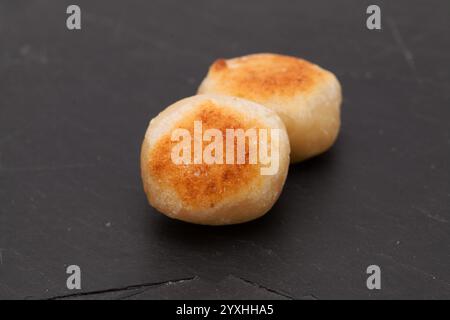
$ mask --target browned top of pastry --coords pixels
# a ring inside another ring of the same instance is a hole
[[[246,159],[245,164],[195,164],[174,164],[171,158],[172,147],[179,142],[172,141],[170,133],[159,139],[151,149],[148,165],[149,172],[163,187],[173,190],[183,202],[184,206],[197,209],[213,207],[225,198],[231,199],[251,185],[255,186],[260,178],[260,164],[248,164],[248,141],[246,145]],[[194,121],[202,121],[203,134],[207,129],[219,129],[222,133],[224,160],[225,158],[225,129],[235,129],[262,128],[256,120],[249,119],[234,110],[216,104],[211,101],[205,101],[196,108],[193,114],[173,125],[173,129],[179,128],[186,129],[190,132],[192,139],[194,135]],[[203,141],[203,150],[210,143]],[[192,160],[194,151],[192,146],[191,151]],[[235,150],[237,142],[235,138],[234,144]]]
[[[326,72],[315,65],[305,60],[289,56],[274,54],[255,54],[228,60],[222,59],[216,60],[210,68],[209,75],[214,78],[216,91],[256,101],[262,101],[266,98],[276,95],[288,97],[292,96],[299,92],[308,92],[321,80]]]

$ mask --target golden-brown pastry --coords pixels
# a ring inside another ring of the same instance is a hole
[[[310,62],[294,57],[267,53],[265,54],[255,54],[227,60],[221,59],[214,62],[210,68],[208,74],[199,87],[198,93],[220,94],[245,98],[263,105],[277,112],[285,124],[289,135],[291,150],[291,162],[297,162],[318,155],[331,147],[336,139],[340,126],[341,87],[335,76],[331,73]]]
[[[286,130],[282,121],[274,111],[250,101],[234,97],[211,95],[199,95],[180,100],[167,108],[151,121],[144,138],[141,151],[141,172],[144,189],[150,204],[169,217],[193,223],[212,225],[221,225],[241,223],[255,219],[265,214],[273,205],[279,196],[288,173],[290,147]],[[234,136],[239,133],[248,135],[240,140]]]

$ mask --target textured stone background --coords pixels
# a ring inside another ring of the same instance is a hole
[[[450,48],[450,1],[376,1],[382,8],[382,31],[370,31],[365,28],[366,10],[371,1],[179,1],[169,0],[135,1],[1,1],[0,11],[0,298],[278,298],[282,299],[373,298],[450,298],[450,190],[449,186]],[[219,228],[202,227],[172,221],[156,213],[146,202],[139,177],[139,149],[148,121],[166,106],[183,97],[194,94],[210,63],[218,57],[231,57],[256,52],[277,52],[304,57],[334,71],[344,86],[343,128],[336,146],[323,156],[291,167],[285,190],[272,211],[265,218],[244,225]],[[66,7],[75,2],[82,8],[82,31],[70,32],[65,27]],[[66,290],[66,265],[76,264],[82,268],[82,291]],[[366,268],[373,263],[382,268],[382,291],[369,291],[366,287]]]

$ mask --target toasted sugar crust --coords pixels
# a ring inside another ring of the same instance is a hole
[[[215,86],[219,94],[222,91],[227,94],[260,102],[264,102],[265,99],[270,98],[274,95],[288,97],[294,96],[299,92],[304,93],[314,89],[316,85],[327,73],[317,66],[305,60],[289,56],[274,54],[254,54],[228,60],[220,59],[215,61],[211,67],[209,73],[216,83],[221,85]]]
[[[260,168],[259,164],[248,164],[248,144],[246,150],[246,164],[215,164],[211,165],[201,164],[178,165],[173,163],[171,157],[171,151],[176,142],[172,142],[170,133],[160,138],[151,149],[147,166],[149,174],[166,190],[173,190],[182,202],[184,208],[199,210],[213,208],[224,200],[231,199],[251,187],[256,188],[261,183]],[[193,125],[196,120],[202,121],[203,131],[214,128],[221,130],[224,143],[223,153],[225,156],[225,129],[238,128],[246,130],[250,128],[266,128],[255,120],[251,120],[241,115],[235,111],[231,111],[210,101],[205,101],[197,107],[192,115],[173,125],[173,129],[178,128],[188,129],[193,138]],[[193,159],[193,147],[191,151]]]
[[[291,149],[291,162],[295,163],[315,156],[328,150],[335,143],[340,127],[340,114],[342,99],[342,91],[340,83],[334,74],[314,64],[298,58],[267,53],[263,54],[254,54],[227,60],[220,59],[211,66],[207,76],[202,82],[198,90],[199,94],[217,94],[233,96],[247,99],[263,105],[276,112],[285,124],[289,137]]]

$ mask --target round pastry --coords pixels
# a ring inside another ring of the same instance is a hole
[[[291,151],[291,162],[297,162],[318,155],[331,147],[337,138],[340,126],[341,87],[335,76],[331,73],[310,62],[294,57],[267,53],[265,54],[255,54],[227,60],[219,59],[212,64],[206,77],[201,84],[198,90],[199,94],[207,93],[234,96],[248,99],[263,105],[273,110],[281,117],[287,129],[290,141]]]
[[[280,195],[288,172],[290,147],[287,133],[284,124],[274,111],[250,101],[234,97],[211,95],[198,95],[180,100],[167,108],[151,121],[144,138],[141,151],[141,172],[144,189],[150,204],[159,211],[172,218],[199,224],[214,225],[237,224],[255,219],[265,214],[273,205]]]

